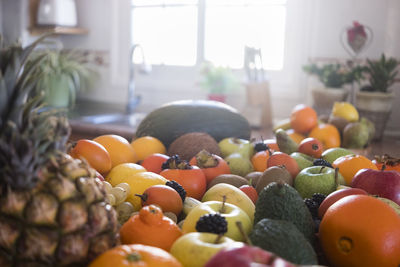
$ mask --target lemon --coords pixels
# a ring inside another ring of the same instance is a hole
[[[122,163],[112,168],[110,172],[107,174],[106,179],[111,185],[115,187],[116,186],[121,183],[124,183],[126,179],[128,179],[133,176],[137,173],[141,172],[145,172],[146,170],[144,167],[138,164],[132,163]]]
[[[141,166],[137,164],[131,163],[125,163],[117,166],[113,168],[107,176],[106,180],[115,186],[121,183],[127,183],[130,188],[129,196],[128,194],[126,201],[130,202],[133,206],[135,211],[139,211],[141,207],[141,198],[134,194],[143,194],[144,191],[151,186],[156,185],[161,185],[165,184],[168,180],[162,176],[158,174],[152,172],[148,172]],[[140,168],[136,166],[142,167]]]
[[[336,117],[340,117],[345,119],[350,122],[355,122],[359,120],[359,114],[357,110],[351,103],[347,102],[334,102],[334,103],[331,114]]]

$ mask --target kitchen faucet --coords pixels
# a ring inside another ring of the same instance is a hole
[[[141,45],[139,44],[134,44],[131,49],[130,56],[130,73],[129,77],[128,94],[128,104],[127,102],[126,110],[127,114],[132,114],[139,103],[141,99],[141,97],[136,95],[135,92],[135,86],[136,88],[134,77],[135,79],[135,71],[134,54],[137,49],[141,49],[141,63],[139,68],[139,72],[143,74],[147,74],[151,72],[151,65],[146,64],[145,58],[144,51]]]

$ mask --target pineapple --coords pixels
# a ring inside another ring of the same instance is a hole
[[[118,240],[118,225],[116,212],[106,201],[106,195],[102,182],[96,177],[96,173],[84,162],[70,157],[66,152],[67,142],[70,131],[67,119],[60,112],[42,108],[42,96],[31,97],[36,78],[31,74],[42,58],[38,58],[25,65],[29,55],[37,42],[24,49],[20,45],[6,46],[0,44],[0,266],[86,266],[90,260],[106,250],[116,245]]]

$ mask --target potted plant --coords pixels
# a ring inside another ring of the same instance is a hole
[[[87,89],[91,86],[95,72],[84,63],[82,59],[72,52],[64,52],[60,50],[45,50],[41,51],[37,51],[32,59],[32,63],[36,57],[44,57],[32,75],[36,76],[38,81],[34,92],[39,93],[43,92],[45,96],[45,103],[50,106],[60,108],[66,108],[71,107],[75,104],[77,93],[81,90]]]
[[[303,66],[303,70],[308,74],[316,76],[323,85],[322,87],[313,88],[311,92],[313,99],[313,107],[321,114],[329,114],[332,108],[334,102],[338,102],[345,101],[349,94],[349,90],[343,86],[350,84],[357,79],[361,71],[359,67],[353,68],[351,62],[349,63],[345,65],[337,63],[333,63],[321,65],[318,65],[314,63]]]
[[[392,109],[392,104],[394,97],[394,93],[391,89],[391,86],[395,83],[397,74],[398,74],[397,68],[400,62],[393,58],[387,58],[383,53],[379,60],[374,61],[367,58],[367,63],[362,72],[366,75],[367,84],[364,84],[356,94],[356,106],[360,114],[368,118],[375,123],[376,131],[375,140],[382,138],[384,130]]]
[[[201,74],[202,78],[199,84],[204,89],[208,91],[208,95],[207,96],[209,100],[214,100],[222,102],[225,102],[227,92],[237,89],[240,85],[238,80],[230,68],[218,66],[215,66],[211,63],[207,62],[202,66],[201,70]]]

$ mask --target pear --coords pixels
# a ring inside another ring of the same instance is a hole
[[[227,163],[228,163],[231,173],[232,174],[238,175],[243,177],[254,170],[251,162],[249,158],[246,156],[240,153],[234,153],[224,158]]]
[[[361,117],[360,122],[365,124],[368,128],[369,135],[368,142],[367,141],[368,145],[373,139],[375,135],[376,130],[375,125],[372,121],[365,117]]]
[[[288,135],[286,131],[282,129],[278,129],[275,133],[276,139],[277,144],[281,152],[283,152],[290,155],[292,153],[298,151],[298,144]]]
[[[343,133],[343,146],[347,148],[351,148],[360,149],[365,147],[368,143],[368,141],[370,136],[368,127],[365,123],[357,122],[352,122],[354,123],[350,123],[344,128]]]

